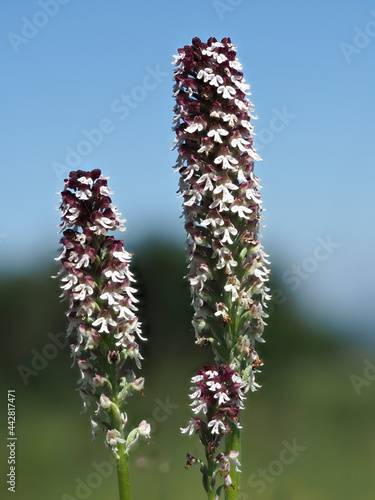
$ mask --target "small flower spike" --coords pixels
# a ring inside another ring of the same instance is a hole
[[[198,371],[198,375],[192,378],[193,387],[191,387],[192,410],[195,415],[201,415],[191,419],[187,428],[180,430],[183,432],[198,433],[202,444],[210,444],[212,450],[216,449],[220,442],[223,434],[232,432],[229,425],[230,421],[239,427],[238,417],[239,415],[239,410],[243,408],[243,382],[235,370],[230,369],[227,365],[222,364],[217,368],[214,366],[206,366]]]
[[[77,363],[81,374],[79,391],[83,401],[85,411],[92,404],[94,411],[91,418],[93,438],[100,427],[106,432],[105,443],[119,460],[118,446],[125,443],[124,432],[127,416],[122,410],[128,396],[134,391],[143,391],[144,379],[136,376],[131,366],[133,361],[139,369],[142,358],[137,341],[141,338],[141,326],[136,315],[137,311],[133,276],[129,269],[131,255],[124,250],[123,242],[108,235],[109,231],[124,230],[123,221],[109,197],[112,193],[107,184],[107,178],[102,176],[99,169],[90,172],[80,171],[71,172],[61,193],[61,209],[62,253],[57,259],[61,262],[60,276],[63,299],[68,299],[69,305],[67,315],[69,322],[68,333],[73,358]]]
[[[197,375],[192,378],[193,385],[191,388],[192,410],[195,415],[190,421],[186,428],[181,429],[182,433],[198,434],[200,441],[204,447],[208,465],[203,464],[200,460],[188,454],[186,468],[193,464],[200,464],[206,489],[214,488],[215,478],[218,474],[225,477],[219,489],[231,485],[232,481],[229,474],[232,464],[239,473],[239,463],[238,458],[239,452],[230,450],[226,453],[216,453],[225,436],[232,433],[231,424],[241,429],[239,421],[239,411],[243,408],[244,394],[243,390],[245,385],[238,373],[227,365],[222,364],[217,367],[213,365],[207,366],[199,370]]]

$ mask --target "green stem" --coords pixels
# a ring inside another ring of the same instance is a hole
[[[208,494],[208,500],[215,500],[216,498],[216,494],[214,490],[215,489],[213,489],[209,491]]]
[[[211,487],[212,481],[212,477],[214,470],[214,464],[213,459],[214,458],[210,457],[207,464],[208,466],[208,472],[207,485],[208,489],[207,493],[208,497],[208,500],[215,500],[216,497],[215,492],[215,488]]]
[[[231,470],[230,475],[232,482],[233,488],[231,485],[225,492],[225,500],[239,500],[240,496],[240,472],[236,471],[234,467]],[[241,452],[241,433],[240,429],[233,425],[232,428],[232,433],[227,435],[226,444],[226,453],[229,453],[229,451],[236,451]],[[240,460],[240,453],[238,457],[239,462]]]
[[[130,485],[129,469],[128,454],[126,451],[125,443],[117,442],[117,451],[119,458],[116,458],[117,466],[117,470],[119,490],[119,496],[120,500],[131,500]],[[117,395],[114,402],[111,408],[110,416],[111,424],[113,429],[117,429],[120,434],[120,438],[124,440],[124,433],[122,427],[120,415],[120,411],[117,404]]]
[[[119,490],[119,494],[120,500],[131,500],[130,487],[129,470],[128,455],[125,451],[125,445],[122,443],[118,443],[118,453],[120,458],[117,462],[117,469]]]

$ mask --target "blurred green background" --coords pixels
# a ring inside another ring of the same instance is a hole
[[[271,314],[265,336],[267,343],[260,346],[259,351],[265,362],[260,378],[261,390],[248,396],[243,417],[242,500],[259,499],[272,500],[373,500],[375,488],[374,370],[365,367],[366,361],[375,363],[375,352],[367,346],[359,344],[355,337],[344,341],[338,331],[324,330],[298,311],[293,297],[278,279],[277,269],[273,269],[272,288],[282,290],[282,304],[271,304]],[[77,367],[71,368],[69,349],[52,349],[50,334],[57,335],[65,330],[65,303],[59,303],[58,282],[49,277],[56,272],[57,267],[42,270],[29,276],[2,277],[0,291],[2,334],[1,386],[2,408],[6,408],[7,389],[16,389],[17,417],[17,488],[15,497],[20,500],[35,498],[39,500],[89,498],[93,500],[117,497],[117,478],[101,437],[92,443],[88,415],[81,414],[82,404],[76,389]],[[185,254],[183,250],[163,242],[150,241],[137,248],[133,263],[141,301],[140,314],[148,340],[142,347],[146,384],[145,397],[135,396],[129,402],[128,411],[131,426],[144,418],[152,422],[153,430],[150,444],[141,443],[131,457],[131,476],[134,499],[185,500],[205,498],[199,471],[193,468],[184,470],[186,452],[199,455],[201,451],[196,436],[180,435],[179,426],[185,426],[190,417],[188,393],[189,379],[202,364],[211,360],[210,351],[195,347],[192,328],[189,289],[183,277],[186,273]],[[12,498],[4,486],[7,468],[6,433],[6,413],[2,410],[1,497]],[[297,445],[294,455],[284,450]]]

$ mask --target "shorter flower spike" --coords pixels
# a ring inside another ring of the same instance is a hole
[[[198,416],[192,417],[187,427],[181,429],[181,433],[198,434],[201,442],[205,449],[206,459],[211,465],[211,479],[214,479],[217,474],[225,476],[223,486],[228,486],[231,482],[229,473],[232,464],[238,470],[239,463],[237,459],[239,453],[235,451],[230,451],[226,454],[220,453],[214,456],[225,435],[232,433],[231,424],[240,429],[239,418],[239,412],[243,407],[245,383],[235,370],[231,369],[228,365],[222,364],[217,367],[213,365],[206,366],[198,371],[197,375],[193,377],[190,398],[193,400],[191,404],[193,413]],[[202,465],[202,462],[188,454],[186,468],[193,464],[198,463]],[[208,479],[208,467],[204,466],[201,470],[204,476],[204,481]]]
[[[102,176],[99,169],[88,172],[79,170],[71,172],[61,193],[61,209],[62,253],[56,260],[60,261],[62,268],[59,274],[63,292],[61,297],[69,302],[67,315],[69,322],[68,332],[72,355],[78,366],[81,374],[79,391],[84,403],[84,411],[92,404],[95,409],[91,419],[94,438],[100,426],[106,431],[106,444],[118,460],[118,443],[125,443],[123,430],[128,417],[121,410],[132,391],[143,391],[144,379],[136,376],[131,366],[133,362],[139,369],[142,358],[137,342],[138,338],[144,340],[141,334],[141,326],[136,315],[137,310],[133,275],[129,269],[131,254],[125,251],[122,241],[108,235],[109,231],[124,230],[123,220],[109,197],[112,193],[107,184],[107,178]]]
[[[203,444],[207,443],[207,435],[210,441],[217,435],[218,439],[216,440],[215,447],[219,444],[221,435],[231,432],[229,424],[231,422],[238,426],[238,420],[239,410],[243,408],[243,388],[244,384],[238,373],[227,365],[222,364],[217,367],[212,365],[206,366],[198,371],[198,375],[193,377],[192,381],[195,385],[191,387],[192,410],[196,415],[200,414],[204,420],[197,417],[192,418],[187,428],[181,429],[183,433],[188,432],[191,434],[194,432],[199,432]]]

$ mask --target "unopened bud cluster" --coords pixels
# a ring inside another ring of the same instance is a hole
[[[139,369],[142,358],[137,341],[141,336],[140,324],[136,315],[134,279],[129,269],[131,255],[124,250],[123,242],[108,235],[109,231],[124,230],[123,223],[109,196],[112,192],[108,187],[106,179],[97,168],[90,172],[81,171],[71,172],[61,193],[61,209],[62,252],[58,259],[62,266],[60,273],[61,278],[62,298],[68,298],[69,304],[67,315],[69,322],[68,332],[72,354],[78,365],[81,375],[79,390],[84,402],[85,410],[92,402],[95,410],[91,418],[94,438],[98,427],[107,431],[106,442],[117,458],[117,443],[125,443],[123,432],[127,417],[122,408],[131,391],[143,391],[144,378],[137,378],[128,361],[133,360]],[[141,422],[138,434],[148,435],[145,422]]]

